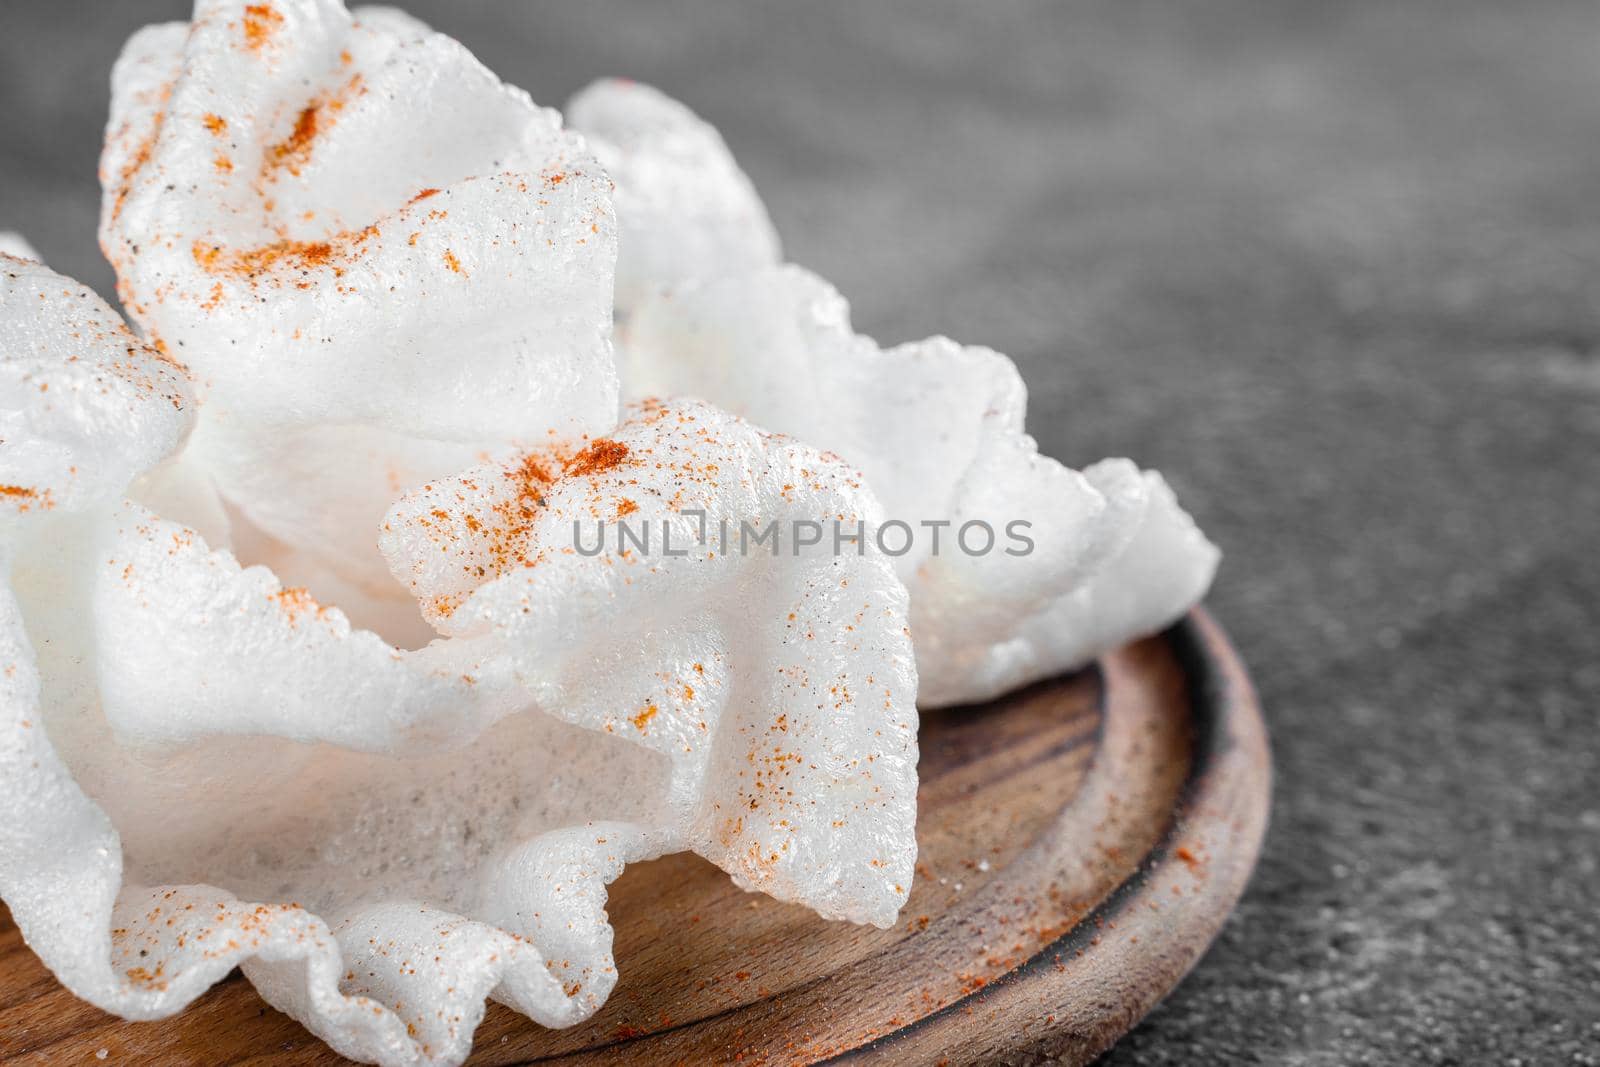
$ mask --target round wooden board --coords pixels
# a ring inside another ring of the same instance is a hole
[[[684,854],[630,867],[611,889],[621,981],[604,1009],[584,1025],[552,1032],[494,1004],[479,1029],[472,1063],[935,1063],[1021,1062],[1049,1056],[1071,1064],[1090,1062],[1143,1017],[1201,956],[1240,894],[1256,859],[1267,816],[1270,769],[1263,725],[1245,672],[1216,623],[1198,611],[1166,633],[1118,651],[1094,668],[1034,686],[982,707],[928,713],[922,718],[917,879],[900,922],[888,931],[823,922],[804,909],[741,892],[708,863]],[[265,1006],[237,972],[173,1020],[129,1024],[78,1001],[60,987],[25,946],[8,914],[0,910],[0,1062],[125,1062],[175,1064],[323,1064],[343,1062],[292,1020]]]

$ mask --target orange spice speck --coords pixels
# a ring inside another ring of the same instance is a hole
[[[629,718],[633,725],[642,733],[646,731],[648,724],[658,713],[658,708],[652,704],[647,704],[638,714]]]
[[[549,484],[555,479],[538,455],[530,453],[523,458],[514,475],[520,484],[521,492],[530,493],[534,492],[532,484],[536,482]]]
[[[568,475],[577,476],[603,473],[619,466],[629,453],[628,446],[612,439],[602,438],[594,441],[574,456],[565,464],[564,473]]]
[[[301,167],[309,160],[312,142],[318,134],[321,103],[313,102],[302,109],[288,138],[272,147],[264,158],[264,170],[269,172],[279,167],[287,167],[292,174],[299,175]]]
[[[453,252],[449,250],[445,250],[443,254],[444,261],[453,272],[466,274],[459,260]]]
[[[227,131],[227,121],[220,116],[213,113],[207,113],[202,120],[206,128],[215,136],[221,136]]]
[[[132,153],[119,174],[111,214],[112,221],[118,219],[132,190],[135,176],[150,161],[154,147],[163,129],[166,112],[162,109],[157,111],[149,131]],[[170,94],[170,85],[162,92],[162,103],[166,101]]]
[[[258,51],[267,42],[278,27],[282,25],[284,17],[269,4],[246,5],[243,26],[247,47],[252,51]]]
[[[192,256],[203,269],[212,273],[225,272],[254,281],[276,267],[283,266],[305,270],[333,265],[336,274],[343,272],[337,264],[340,260],[352,258],[366,241],[379,233],[376,227],[370,226],[360,231],[345,231],[321,241],[301,241],[284,239],[257,248],[238,251],[228,251],[220,246],[200,241],[194,242],[191,249]]]
[[[222,254],[221,246],[209,245],[197,240],[192,246],[191,252],[196,262],[201,268],[209,271],[215,269]]]
[[[275,179],[277,170],[284,169],[297,176],[309,161],[315,139],[326,132],[338,112],[342,111],[351,96],[364,93],[362,76],[358,73],[353,75],[337,90],[312,101],[302,108],[288,137],[267,150],[262,159],[261,178],[263,182]]]
[[[302,587],[286,587],[270,595],[270,599],[277,601],[284,611],[291,625],[297,625],[302,615],[309,613],[320,616],[326,610],[312,598],[308,590]]]

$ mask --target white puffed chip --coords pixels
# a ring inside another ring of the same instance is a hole
[[[416,616],[415,604],[393,580],[376,549],[376,531],[387,508],[409,487],[479,462],[496,450],[476,445],[430,440],[367,425],[327,423],[291,428],[214,418],[204,405],[187,453],[208,471],[240,513],[233,543],[249,560],[269,565],[290,583],[307,585],[319,598],[337,602],[391,640],[401,640],[407,632],[406,621]],[[371,607],[360,613],[352,609],[357,603]]]
[[[349,1057],[386,1064],[453,1064],[465,1059],[489,994],[547,1026],[568,1026],[594,1013],[616,982],[604,887],[629,863],[686,847],[679,830],[665,823],[679,776],[667,756],[628,738],[593,732],[538,711],[490,642],[445,641],[415,653],[393,649],[324,608],[132,504],[78,513],[52,513],[1,538],[0,771],[14,785],[0,801],[0,890],[31,947],[76,995],[130,1020],[170,1016],[239,965],[264,996]]]
[[[615,198],[620,230],[616,286],[617,317],[625,317],[650,291],[689,278],[716,277],[780,262],[779,237],[751,181],[738,166],[719,132],[682,104],[650,86],[626,79],[601,79],[570,99],[565,112],[568,124],[585,135],[616,184]]]
[[[406,39],[419,39],[429,36],[434,32],[426,23],[407,12],[395,7],[384,5],[363,5],[353,9],[352,14],[356,21],[367,27],[379,30],[394,37]]]
[[[101,238],[127,308],[157,345],[190,368],[206,401],[195,445],[223,493],[253,524],[361,585],[388,582],[370,534],[401,486],[458,469],[487,447],[605,429],[615,421],[617,397],[609,334],[617,232],[607,176],[577,134],[562,129],[559,115],[498,81],[458,43],[390,10],[352,17],[337,0],[201,0],[192,23],[150,27],[131,38],[114,71],[111,114],[102,164]]]
[[[1007,667],[1006,672],[1034,676],[1083,665],[1100,653],[1176,621],[1205,596],[1221,556],[1182,507],[1159,471],[1141,471],[1128,459],[1107,459],[1085,468],[1084,475],[1110,499],[1123,498],[1129,510],[1116,526],[1129,535],[1090,579],[1026,620],[1012,650],[1033,659]],[[1077,647],[1063,643],[1064,634],[1086,635]]]
[[[616,982],[604,888],[628,863],[691,847],[726,868],[740,885],[808,904],[827,917],[891,924],[909,889],[915,856],[916,716],[904,589],[883,558],[825,553],[582,553],[571,520],[608,514],[674,525],[672,545],[692,546],[695,508],[757,524],[835,516],[875,521],[878,505],[842,463],[697,404],[643,409],[613,437],[527,455],[421,488],[394,508],[384,546],[453,636],[411,653],[349,626],[343,615],[133,503],[47,513],[0,539],[0,773],[19,784],[0,804],[0,888],[30,945],[75,994],[129,1019],[161,1018],[181,1009],[237,964],[264,995],[348,1057],[390,1064],[461,1062],[490,994],[547,1026],[571,1025],[596,1011]],[[456,565],[431,570],[418,556],[445,547]]]
[[[42,262],[42,258],[29,242],[19,234],[11,231],[0,231],[0,255],[5,255],[14,258]]]
[[[614,241],[608,181],[579,138],[561,130],[559,116],[499,82],[456,42],[419,26],[403,34],[391,16],[365,25],[332,0],[275,0],[265,5],[202,0],[190,26],[155,26],[134,36],[114,71],[112,112],[103,162],[102,240],[131,313],[194,370],[212,400],[262,419],[377,421],[444,438],[595,428],[614,417],[607,324]]]
[[[380,544],[398,578],[408,582],[443,632],[504,647],[523,684],[549,713],[601,733],[628,739],[672,761],[670,825],[676,840],[727,869],[739,885],[809,905],[825,917],[889,926],[908,895],[915,855],[916,683],[906,622],[905,592],[889,561],[869,545],[834,554],[831,531],[811,545],[811,524],[875,524],[879,506],[854,471],[835,459],[695,401],[635,405],[612,436],[479,467],[412,492],[390,512]]]
[[[97,640],[101,703],[108,724],[124,741],[169,744],[222,735],[283,737],[307,743],[323,742],[361,751],[402,752],[438,746],[457,736],[473,735],[526,704],[501,663],[479,659],[463,642],[437,642],[415,651],[398,651],[370,632],[353,629],[340,609],[319,604],[304,588],[285,587],[264,567],[241,568],[231,554],[212,551],[194,532],[130,504],[114,514],[115,531],[101,543],[91,615]],[[284,687],[282,678],[316,679],[319,684],[302,688]],[[173,677],[185,679],[182,689],[174,693]]]
[[[120,497],[134,478],[178,448],[191,428],[194,405],[189,382],[182,371],[137,339],[116,312],[90,290],[34,261],[0,254],[0,517],[57,509],[75,510]]]
[[[1115,466],[1089,478],[1041,455],[1023,428],[1027,393],[1012,363],[997,353],[938,337],[885,350],[852,331],[844,298],[819,278],[793,265],[712,281],[688,283],[645,300],[619,332],[619,362],[627,396],[686,395],[707,399],[766,428],[836,453],[860,468],[885,505],[887,520],[906,524],[910,532],[885,531],[908,589],[923,707],[978,701],[1084,662],[1130,638],[1165,627],[1196,602],[1208,586],[1219,557],[1158,478]]]

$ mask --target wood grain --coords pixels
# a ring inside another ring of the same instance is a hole
[[[1214,622],[1198,612],[1165,634],[1123,649],[1089,670],[1028,688],[989,705],[927,714],[922,729],[918,878],[900,923],[889,931],[826,923],[802,909],[740,892],[706,862],[683,854],[631,867],[611,888],[621,982],[603,1011],[580,1027],[550,1032],[495,1004],[478,1031],[473,1064],[768,1063],[1013,1062],[1048,1056],[1073,1064],[1091,1061],[1152,1008],[1204,952],[1250,875],[1266,820],[1270,770],[1262,724],[1246,674]],[[112,1062],[187,1064],[326,1064],[343,1062],[291,1020],[264,1005],[237,972],[173,1020],[129,1024],[78,1001],[60,987],[25,946],[7,913],[0,913],[0,1062]]]

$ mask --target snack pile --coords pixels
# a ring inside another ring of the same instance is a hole
[[[917,708],[976,701],[1071,668],[1183,615],[1206,591],[1219,558],[1158,475],[1114,459],[1077,473],[1039,454],[1023,428],[1025,389],[1007,358],[938,338],[886,350],[852,331],[844,299],[820,278],[785,262],[763,204],[717,132],[676,101],[635,82],[598,82],[558,114],[500,82],[456,42],[389,8],[348,11],[335,0],[198,0],[193,21],[141,30],[117,62],[102,170],[101,239],[133,328],[87,288],[51,272],[18,238],[0,234],[0,573],[0,892],[31,947],[76,995],[130,1020],[172,1015],[238,965],[264,996],[349,1058],[385,1064],[458,1064],[491,997],[550,1027],[592,1016],[617,982],[604,888],[631,862],[692,849],[752,889],[844,921],[892,926],[910,890],[916,853]],[[730,527],[777,531],[775,542],[741,543]],[[1001,535],[981,553],[958,530]]]

